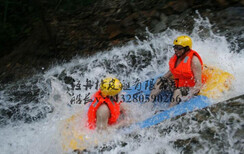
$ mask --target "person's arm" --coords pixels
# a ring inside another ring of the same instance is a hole
[[[193,56],[192,60],[192,64],[191,65],[192,71],[194,75],[195,85],[193,88],[190,88],[189,93],[185,98],[185,101],[190,99],[191,98],[196,94],[199,93],[200,90],[202,86],[202,68],[201,64],[199,60],[196,56]]]
[[[160,87],[162,83],[161,84],[162,80],[161,78],[158,78],[154,86],[154,87],[151,92],[149,98],[149,102],[153,102],[154,99],[161,91]],[[162,77],[165,78],[169,78],[173,75],[172,74],[170,70]]]
[[[170,70],[162,77],[167,78],[168,78],[172,77],[172,74]]]
[[[195,85],[192,89],[192,93],[193,95],[199,93],[200,90],[202,86],[202,68],[201,64],[199,60],[195,55],[192,60],[192,69],[194,76],[195,81]]]

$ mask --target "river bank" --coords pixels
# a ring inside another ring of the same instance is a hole
[[[193,17],[197,16],[196,9],[205,18],[207,16],[213,25],[213,31],[221,33],[231,40],[236,35],[243,35],[243,20],[244,1],[228,1],[212,0],[201,2],[196,0],[186,1],[177,0],[173,1],[162,0],[158,1],[145,1],[141,2],[136,0],[114,1],[103,0],[94,2],[86,7],[81,7],[71,12],[56,8],[54,9],[43,10],[44,20],[35,22],[30,25],[32,29],[29,34],[15,45],[11,51],[4,51],[0,59],[0,83],[4,84],[14,82],[18,80],[27,78],[37,73],[41,73],[53,66],[70,60],[77,55],[83,57],[89,56],[95,53],[110,49],[114,47],[123,45],[129,41],[135,40],[135,36],[142,40],[145,39],[146,28],[153,33],[158,33],[170,28],[182,31],[188,31],[192,29],[194,22]],[[237,40],[239,43],[239,48],[243,48],[243,37],[239,37]],[[201,31],[202,35],[208,35]],[[44,5],[44,1],[39,2]]]

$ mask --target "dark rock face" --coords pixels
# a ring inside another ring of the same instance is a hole
[[[227,28],[236,28],[236,33],[239,33],[237,24],[243,24],[243,9],[244,1],[230,0],[232,1],[222,0],[209,0],[204,2],[197,0],[176,0],[172,1],[164,0],[159,0],[141,1],[137,0],[113,1],[103,0],[95,2],[91,5],[83,7],[71,13],[63,11],[57,12],[55,9],[43,10],[46,23],[40,22],[33,23],[31,32],[29,36],[21,40],[10,52],[4,51],[0,61],[0,83],[7,83],[23,78],[28,77],[33,74],[45,70],[53,64],[69,60],[75,55],[88,56],[96,52],[110,48],[114,46],[121,45],[133,39],[135,35],[143,39],[143,34],[147,26],[150,32],[156,33],[164,31],[168,27],[180,30],[191,30],[194,22],[191,16],[195,14],[195,10],[199,10],[199,12],[220,24],[218,24],[222,29],[226,29],[226,20],[231,21],[227,23]],[[215,15],[220,16],[218,19]]]

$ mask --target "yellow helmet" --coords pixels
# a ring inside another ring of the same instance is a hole
[[[116,78],[113,78],[109,77],[104,79],[103,79],[100,85],[101,92],[104,97],[109,96],[114,96],[116,95],[121,91],[123,86],[121,82]]]
[[[182,35],[184,36],[180,36],[175,39],[173,43],[175,45],[180,45],[184,47],[189,46],[190,50],[192,47],[192,41],[190,37],[188,36]]]

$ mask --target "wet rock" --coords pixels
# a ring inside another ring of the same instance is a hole
[[[244,137],[244,129],[238,129],[235,133],[235,135],[234,136],[240,139],[243,139]]]
[[[227,104],[229,105],[227,106],[234,107],[239,107],[243,105],[243,103],[241,102],[232,102]]]
[[[140,16],[139,13],[134,13],[128,16],[122,21],[122,25],[125,27],[132,26],[130,25],[134,24],[134,22],[138,20],[139,16]]]
[[[219,5],[224,6],[226,6],[230,3],[226,0],[216,0]]]
[[[109,35],[109,39],[112,39],[117,36],[121,34],[122,34],[122,32],[120,26],[117,24],[110,24],[112,25],[108,25],[107,30],[108,33],[111,33]]]
[[[114,46],[118,45],[121,41],[117,39],[112,41],[111,41],[110,45],[113,46]]]
[[[167,17],[164,13],[160,14],[162,15],[158,14],[152,19],[151,20],[150,27],[152,27],[152,32],[157,33],[162,31],[166,29],[167,27],[167,23],[168,25],[167,21]]]
[[[179,26],[181,24],[181,20],[179,15],[171,15],[167,18],[171,19],[169,21],[170,24],[168,25],[173,27],[174,26]]]
[[[192,153],[193,152],[191,146],[188,145],[193,144],[198,144],[199,143],[198,139],[194,137],[195,138],[191,138],[183,140],[178,140],[174,142],[174,145],[179,148],[183,148],[186,153]]]
[[[103,0],[94,2],[91,6],[81,7],[74,12],[64,11],[59,11],[50,9],[45,15],[49,30],[43,26],[43,23],[36,23],[31,33],[28,37],[21,40],[12,52],[12,54],[1,59],[0,72],[0,81],[5,82],[16,80],[34,73],[33,70],[37,71],[42,67],[46,68],[57,61],[68,60],[77,54],[84,56],[90,55],[98,51],[105,50],[113,45],[122,44],[133,39],[135,35],[141,38],[146,27],[152,32],[158,33],[169,27],[182,31],[187,31],[192,29],[193,25],[192,15],[195,14],[196,9],[201,11],[212,18],[209,20],[216,22],[218,26],[212,26],[216,31],[219,30],[228,36],[233,31],[238,35],[242,35],[242,30],[238,25],[242,25],[243,17],[243,9],[244,1],[230,0],[232,1],[222,0],[212,0],[206,1],[188,0],[177,0],[173,1],[157,0],[144,1],[136,0],[131,1],[129,0],[122,1],[116,0],[114,1]],[[237,38],[240,43],[240,48],[244,47],[243,38]],[[21,55],[29,55],[28,59]],[[21,66],[14,67],[17,62]],[[6,68],[9,63],[12,63]],[[3,52],[7,54],[9,52]]]
[[[213,113],[215,113],[219,111],[219,108],[216,106],[212,106],[214,107],[211,107],[210,111]]]
[[[243,6],[244,4],[244,0],[240,0],[240,2]]]
[[[73,85],[75,81],[72,77],[66,76],[64,78],[64,82],[67,84]]]
[[[184,11],[190,6],[193,4],[193,0],[187,0],[189,1],[185,0],[181,0],[183,1],[174,1],[170,3],[169,2],[169,7],[170,7],[176,12],[180,13]]]
[[[204,114],[198,113],[198,115],[197,113],[195,117],[198,122],[201,122],[207,119],[209,119],[207,118],[209,117]]]

